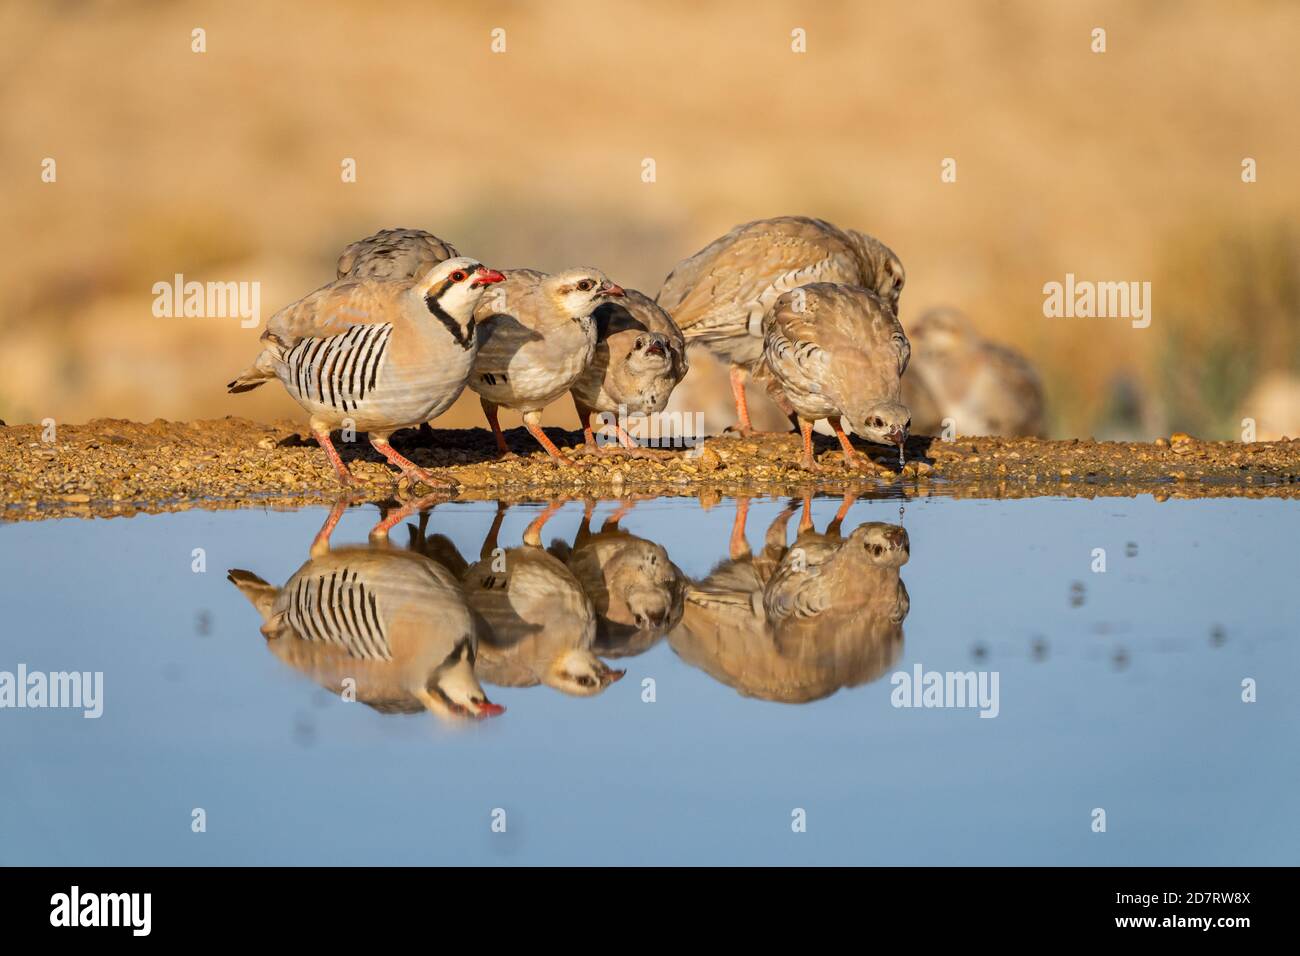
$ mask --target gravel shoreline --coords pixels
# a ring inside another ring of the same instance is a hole
[[[798,469],[798,435],[711,438],[693,453],[651,458],[581,455],[581,433],[547,428],[550,437],[580,461],[577,469],[553,465],[521,428],[506,434],[520,458],[498,461],[489,431],[477,428],[409,430],[395,434],[392,444],[420,465],[445,471],[460,487],[448,500],[529,500],[660,495],[699,496],[705,503],[738,493],[757,496],[854,489],[864,496],[936,495],[995,498],[1051,496],[1259,497],[1300,498],[1300,440],[1252,443],[1206,442],[1180,435],[1150,443],[984,438],[910,439],[902,473],[892,450],[858,444],[873,461],[854,469],[844,466],[834,441],[817,435],[818,475]],[[45,441],[42,425],[0,426],[0,519],[23,520],[73,516],[120,516],[195,508],[291,507],[335,501],[342,494],[331,467],[301,422],[260,423],[229,417],[208,421],[140,423],[109,419],[58,427],[53,441]],[[358,499],[410,498],[428,489],[412,489],[362,440],[339,448],[361,484]]]

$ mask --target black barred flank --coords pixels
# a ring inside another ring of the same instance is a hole
[[[347,332],[323,338],[304,339],[291,349],[285,359],[289,372],[287,385],[294,396],[300,399],[313,400],[345,412],[357,409],[368,393],[375,389],[392,328],[390,324],[351,327]]]
[[[287,614],[292,630],[303,640],[338,647],[353,657],[365,660],[392,660],[392,655],[374,591],[366,587],[355,570],[346,568],[327,575],[321,574],[312,579],[300,579],[294,585]]]

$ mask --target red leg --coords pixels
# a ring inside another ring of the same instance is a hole
[[[801,462],[801,467],[810,471],[816,471],[820,470],[813,457],[813,446],[812,441],[813,423],[801,419],[799,423],[803,441],[803,456]]]
[[[616,423],[614,427],[615,434],[624,448],[629,449],[638,449],[640,446],[621,426]]]
[[[606,518],[602,523],[602,532],[606,530],[617,530],[619,522],[635,507],[636,499],[627,499],[619,502],[617,509]]]
[[[596,438],[592,424],[593,410],[585,406],[574,395],[574,403],[583,426],[584,440],[587,451],[593,454],[630,454],[634,457],[641,457],[645,458],[671,456],[673,452],[666,449],[642,448],[616,421],[612,426],[620,445],[601,444]]]
[[[741,433],[746,436],[753,431],[748,408],[745,390],[746,372],[742,366],[732,365],[730,371],[730,381],[737,412],[740,429]]]
[[[559,510],[564,506],[562,501],[551,501],[543,511],[529,525],[523,535],[524,542],[532,547],[542,547],[541,532],[546,522]]]
[[[750,498],[739,498],[730,538],[729,549],[730,556],[734,560],[738,560],[750,554],[750,550],[745,533]]]
[[[655,458],[670,457],[676,454],[674,450],[667,448],[659,448],[643,447],[619,425],[615,423],[614,430],[616,435],[620,442],[620,446],[607,446],[599,450],[605,453],[614,453],[643,458]]]
[[[856,492],[848,491],[844,495],[840,506],[835,516],[828,526],[826,532],[829,535],[839,536],[841,526],[850,509],[855,502],[857,496]]]
[[[842,420],[839,416],[829,419],[842,448],[845,464],[851,467],[859,463],[859,457],[842,426]]]
[[[358,483],[342,460],[331,440],[328,430],[313,427],[312,431],[319,444],[325,452],[328,459],[335,469],[341,483],[346,487],[353,487]]]
[[[557,463],[564,465],[574,465],[573,461],[563,454],[546,435],[538,423],[539,416],[534,413],[527,413],[524,418],[524,424],[528,431]]]
[[[803,499],[803,508],[798,528],[798,534],[813,529],[813,523],[811,513],[811,495],[806,494]]]
[[[418,511],[422,512],[436,504],[442,497],[438,495],[433,495],[414,500],[394,509],[369,532],[369,536],[372,542],[386,541],[390,531],[408,517]],[[420,540],[423,541],[423,533],[421,529]]]
[[[513,454],[507,445],[498,421],[498,406],[489,402],[485,399],[481,399],[481,404],[486,417],[494,435],[499,454],[503,457],[511,457]]]
[[[443,478],[439,478],[407,459],[390,446],[387,440],[372,435],[370,440],[373,447],[404,474],[413,481],[420,481],[431,487],[452,490],[456,487],[455,483]]]
[[[348,498],[344,497],[335,502],[326,520],[315,537],[310,548],[310,555],[314,558],[320,557],[329,552],[329,542],[332,534],[350,502]]]
[[[492,557],[498,546],[498,541],[500,530],[509,507],[504,501],[498,500],[495,514],[489,531],[485,538],[480,550],[480,560],[487,560]]]
[[[580,401],[577,396],[573,395],[573,399],[583,432],[585,447],[592,452],[596,452],[598,448],[591,422],[593,412]]]

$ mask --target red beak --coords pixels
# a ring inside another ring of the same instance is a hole
[[[471,284],[471,288],[476,288],[481,286],[505,281],[506,277],[501,272],[483,267],[476,272],[474,280]]]
[[[601,294],[606,296],[623,297],[626,295],[625,291],[621,286],[611,283],[601,289]]]
[[[489,717],[498,716],[505,713],[506,709],[504,706],[492,703],[485,700],[479,708],[477,715],[480,719]]]

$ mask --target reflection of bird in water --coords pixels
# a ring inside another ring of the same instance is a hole
[[[901,261],[887,246],[865,234],[806,217],[788,216],[743,223],[674,267],[659,292],[656,300],[673,318],[690,343],[698,343],[730,365],[731,383],[742,435],[752,431],[745,391],[745,378],[761,360],[763,346],[761,320],[780,294],[807,283],[832,282],[860,285],[875,292],[897,315],[898,301],[905,278]]]
[[[795,509],[789,506],[777,516],[767,530],[764,549],[756,555],[751,552],[745,535],[749,498],[737,499],[737,508],[729,545],[730,556],[701,581],[687,584],[681,623],[670,635],[670,642],[680,657],[722,679],[701,661],[718,656],[723,648],[741,646],[751,642],[763,644],[770,640],[762,597],[765,584],[785,552],[786,526]]]
[[[478,673],[486,682],[502,686],[525,687],[543,684],[574,696],[594,696],[622,677],[625,672],[609,668],[593,651],[596,629],[594,607],[575,577],[560,560],[541,547],[541,528],[561,505],[553,502],[527,527],[521,547],[498,549],[497,539],[507,508],[501,503],[481,550],[480,560],[463,571],[462,581],[470,606],[479,618],[480,634]]]
[[[596,502],[588,501],[585,507],[583,519],[572,546],[558,540],[548,549],[574,574],[595,609],[597,628],[594,649],[605,658],[639,655],[657,643],[681,618],[685,579],[662,546],[621,529],[619,522],[633,504],[626,501],[593,532],[590,525]]]
[[[505,709],[488,701],[475,675],[476,639],[473,619],[458,581],[447,568],[426,556],[387,547],[386,531],[416,508],[414,504],[390,516],[371,533],[371,546],[330,547],[329,538],[348,504],[337,503],[312,546],[310,559],[279,589],[250,572],[234,569],[227,575],[264,618],[262,631],[273,654],[333,693],[355,690],[356,699],[384,713],[416,713],[426,709],[441,717],[490,716]]]
[[[898,657],[902,644],[902,623],[910,608],[909,595],[897,571],[911,556],[907,532],[900,526],[878,522],[863,523],[842,539],[839,528],[853,500],[849,494],[825,533],[817,533],[810,522],[811,499],[804,498],[804,513],[795,542],[776,569],[764,590],[764,604],[779,652],[784,656],[827,659],[830,667],[846,678],[841,686],[850,686],[875,678]]]
[[[1032,366],[1019,353],[981,337],[969,320],[955,309],[931,309],[906,327],[913,350],[912,361],[903,381],[903,401],[912,411],[914,432],[936,435],[943,430],[943,419],[951,418],[957,434],[979,436],[1035,437],[1044,434],[1044,400],[1042,386]]]
[[[627,289],[623,298],[600,305],[593,315],[597,332],[597,341],[591,362],[571,390],[589,451],[609,452],[630,450],[638,447],[618,423],[613,426],[620,445],[598,445],[592,428],[593,413],[602,413],[605,421],[610,422],[622,415],[647,415],[663,411],[673,390],[688,370],[685,339],[671,318],[653,300],[636,290]]]
[[[869,522],[842,539],[839,529],[854,499],[849,495],[824,534],[814,532],[809,514],[811,502],[805,498],[804,513],[794,547],[785,547],[786,527],[795,507],[785,508],[769,527],[763,553],[751,557],[743,540],[744,511],[739,509],[732,537],[732,557],[701,582],[688,588],[682,623],[669,635],[673,650],[686,661],[749,697],[799,704],[827,697],[842,687],[852,687],[876,678],[896,659],[902,647],[902,623],[910,605],[897,570],[908,558],[907,535],[901,527]]]

